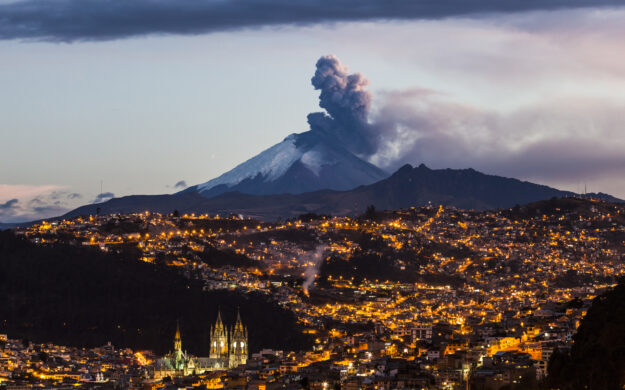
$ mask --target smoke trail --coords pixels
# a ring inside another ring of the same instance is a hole
[[[318,245],[314,252],[307,260],[308,263],[312,262],[312,264],[308,266],[305,272],[305,280],[302,286],[304,292],[308,297],[309,293],[309,288],[315,280],[322,261],[323,261],[326,248],[326,245]]]

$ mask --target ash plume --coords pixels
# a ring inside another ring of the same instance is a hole
[[[302,286],[303,290],[306,295],[309,295],[309,289],[312,284],[315,280],[321,264],[324,258],[326,247],[325,245],[321,245],[316,247],[312,254],[308,254],[303,260],[308,263],[312,263],[307,268],[305,272],[305,280]]]
[[[320,112],[308,114],[308,122],[312,131],[324,133],[337,138],[339,142],[352,152],[365,157],[373,154],[376,150],[376,138],[372,126],[368,123],[368,119],[372,98],[372,93],[364,88],[370,83],[361,73],[350,74],[348,69],[335,55],[328,55],[320,58],[316,64],[316,71],[311,80],[312,84],[316,90],[320,90],[319,105],[326,110],[327,114]]]
[[[622,152],[625,140],[621,135],[623,105],[606,100],[578,99],[561,99],[556,102],[545,102],[504,113],[454,101],[442,92],[421,88],[412,88],[401,91],[387,91],[380,94],[380,99],[372,110],[373,94],[367,90],[368,81],[361,73],[350,74],[348,69],[335,55],[326,55],[317,61],[312,84],[320,92],[319,104],[326,112],[311,113],[307,116],[311,131],[323,134],[358,156],[387,171],[394,171],[406,163],[424,163],[435,168],[462,168],[471,167],[488,173],[546,182],[570,183],[581,178],[585,180],[615,176],[625,169],[625,158]],[[545,131],[545,123],[549,123],[551,131]]]

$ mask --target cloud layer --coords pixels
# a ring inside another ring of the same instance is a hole
[[[21,0],[0,5],[0,39],[39,39],[56,41],[105,40],[152,34],[197,34],[236,29],[280,25],[300,25],[329,22],[366,20],[407,19],[434,19],[464,15],[585,7],[616,6],[622,5],[622,1],[614,0],[452,0],[440,1],[368,0],[149,0]]]
[[[490,173],[554,183],[570,182],[581,182],[608,177],[619,177],[625,169],[625,139],[620,131],[625,125],[622,115],[625,105],[593,99],[566,99],[523,107],[511,112],[492,111],[453,101],[431,91],[414,90],[389,93],[384,96],[382,106],[373,119],[382,139],[381,147],[372,158],[373,162],[383,166],[395,168],[405,162],[424,163],[437,168],[465,168],[470,167]]]
[[[0,222],[7,223],[29,221],[44,218],[54,217],[65,213],[82,201],[82,195],[74,192],[70,192],[58,186],[37,186],[15,185],[0,185]]]
[[[0,203],[0,212],[10,212],[14,209],[18,207],[19,200],[15,198],[14,198],[2,203]]]

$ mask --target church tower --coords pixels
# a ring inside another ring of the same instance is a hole
[[[238,310],[236,323],[230,334],[231,336],[229,350],[229,367],[233,368],[246,363],[248,356],[248,347],[247,343],[248,339],[247,329],[243,325],[240,317],[240,313]]]
[[[172,365],[175,370],[184,370],[186,363],[187,358],[185,354],[182,349],[182,344],[179,324],[178,322],[174,339],[174,350],[172,356]]]
[[[209,357],[213,359],[223,359],[226,363],[228,360],[228,331],[223,324],[221,317],[220,311],[218,311],[217,321],[214,327],[211,327],[210,336],[210,353]]]
[[[179,323],[177,323],[176,334],[175,332],[174,343],[174,351],[180,351],[182,350],[181,333],[180,335]]]

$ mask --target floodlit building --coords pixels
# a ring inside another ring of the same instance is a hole
[[[159,379],[166,377],[172,377],[200,374],[209,371],[226,370],[246,363],[248,356],[248,336],[247,329],[243,324],[240,317],[240,313],[237,313],[237,319],[233,328],[229,331],[223,323],[219,311],[216,322],[211,328],[210,335],[210,346],[209,357],[195,357],[190,355],[182,349],[182,343],[180,331],[178,325],[174,339],[174,350],[155,362],[154,378]]]

